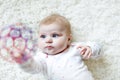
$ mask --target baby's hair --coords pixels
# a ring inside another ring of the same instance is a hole
[[[48,16],[41,20],[40,25],[45,24],[46,25],[54,23],[56,23],[60,25],[61,25],[61,26],[66,28],[68,34],[71,34],[71,27],[70,23],[65,17],[58,14],[52,14]]]

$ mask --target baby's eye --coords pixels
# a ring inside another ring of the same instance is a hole
[[[40,35],[40,38],[46,38],[46,35]]]
[[[53,38],[58,37],[59,37],[59,34],[53,34],[52,37],[55,37]]]

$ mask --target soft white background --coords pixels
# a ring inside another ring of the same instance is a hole
[[[46,16],[52,13],[58,13],[68,18],[71,23],[74,39],[74,41],[96,41],[103,45],[103,50],[102,48],[104,54],[102,58],[103,59],[101,59],[97,61],[91,60],[85,61],[89,68],[92,72],[96,80],[120,80],[120,31],[120,0],[0,0],[0,25],[1,27],[5,25],[14,23],[18,22],[22,22],[28,25],[34,29],[37,30],[39,21]],[[18,68],[16,64],[11,64],[6,62],[1,59],[0,60],[0,80],[42,80],[40,76],[40,74],[32,75],[24,72],[20,69]]]

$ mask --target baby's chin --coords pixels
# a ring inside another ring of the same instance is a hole
[[[50,50],[51,51],[46,50],[48,51],[42,51],[46,54],[51,55],[56,55],[58,53]]]
[[[58,53],[46,53],[49,55],[56,55]]]

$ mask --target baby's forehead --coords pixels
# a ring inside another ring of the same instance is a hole
[[[40,29],[39,32],[49,32],[47,33],[54,32],[64,32],[66,30],[58,29]]]
[[[65,29],[63,26],[55,24],[51,24],[45,25],[46,24],[42,25],[41,25],[39,29],[40,32],[43,31],[41,32],[46,31],[64,31]]]

